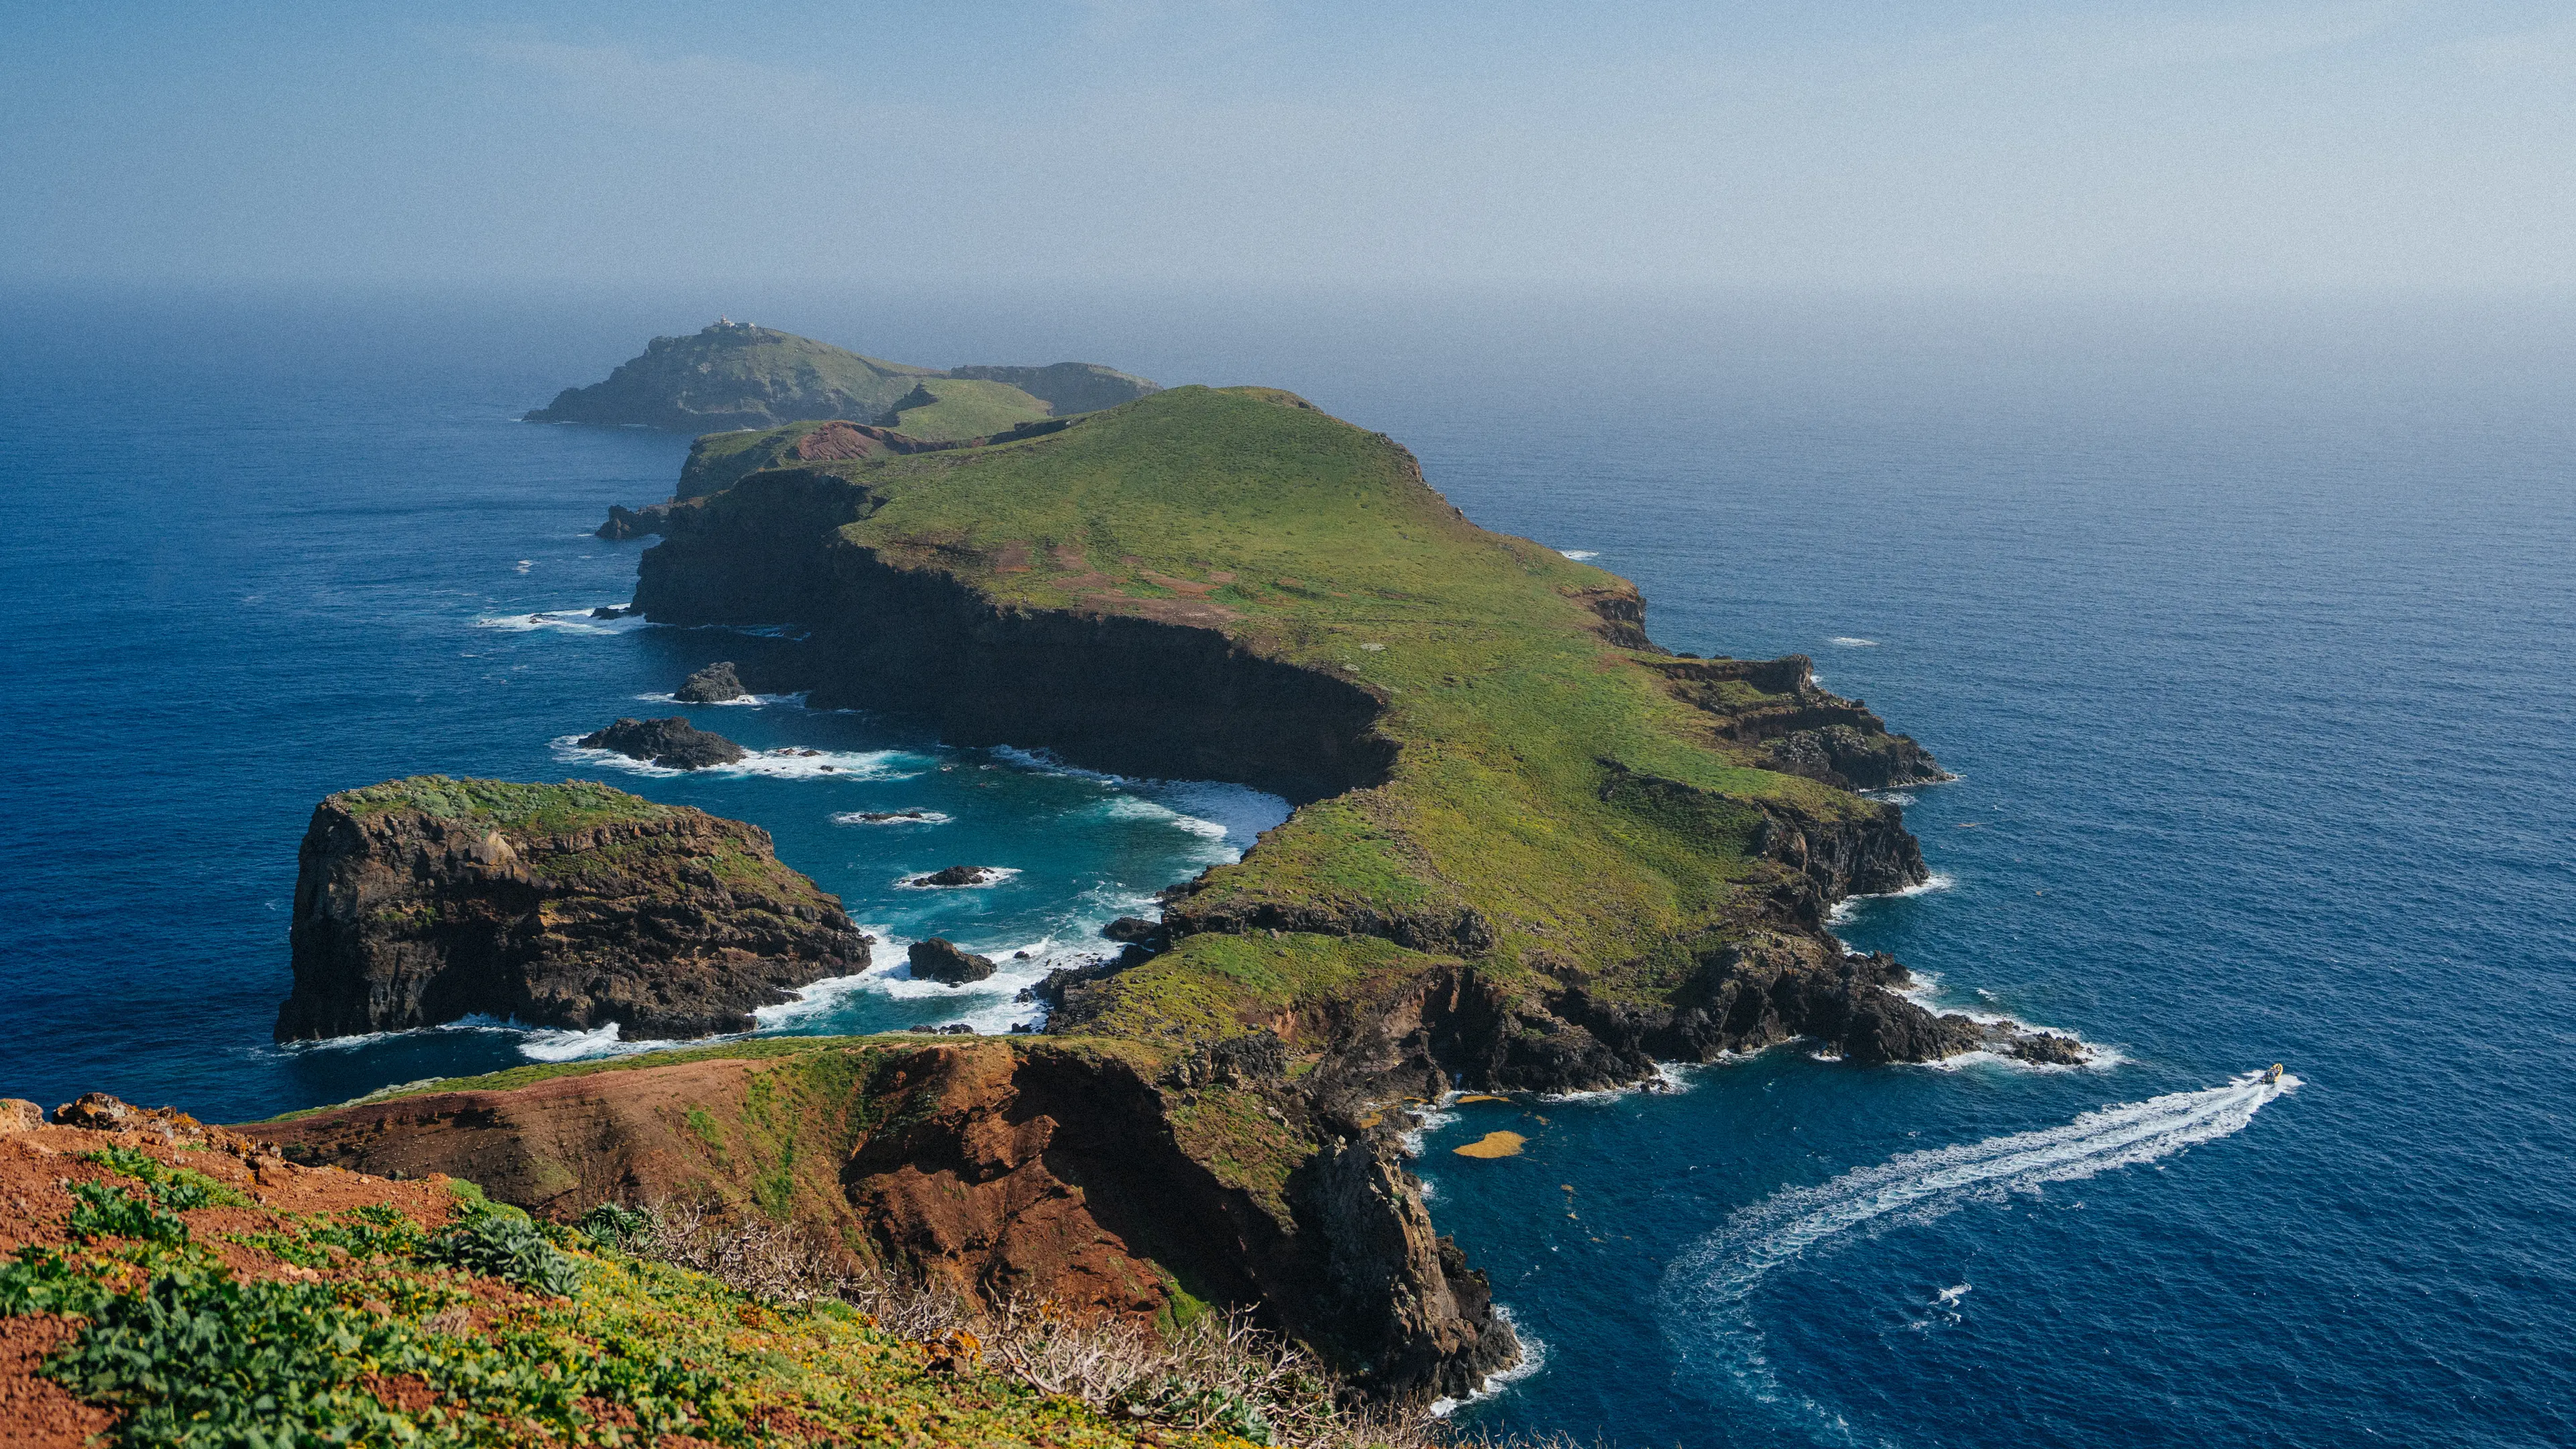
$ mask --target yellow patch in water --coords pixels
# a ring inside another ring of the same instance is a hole
[[[1519,1155],[1526,1141],[1522,1135],[1508,1131],[1494,1131],[1476,1142],[1453,1148],[1455,1154],[1469,1157],[1490,1159]]]
[[[1511,1099],[1503,1096],[1490,1094],[1471,1094],[1458,1097],[1455,1102],[1462,1104],[1468,1103],[1505,1102]]]

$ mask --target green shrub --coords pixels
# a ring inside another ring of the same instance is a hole
[[[492,1204],[479,1211],[469,1211],[429,1240],[419,1255],[424,1259],[507,1280],[536,1291],[559,1297],[569,1297],[580,1284],[579,1263],[552,1243],[533,1221],[516,1209]]]
[[[70,1190],[75,1200],[67,1225],[73,1238],[86,1242],[101,1237],[121,1237],[168,1243],[184,1242],[188,1237],[186,1222],[147,1197],[137,1196],[112,1183],[75,1183]]]
[[[81,1159],[144,1183],[155,1200],[175,1212],[184,1212],[211,1206],[249,1207],[249,1200],[234,1190],[195,1170],[166,1165],[132,1147],[113,1146],[81,1155]]]
[[[603,1202],[583,1217],[577,1225],[581,1231],[602,1242],[614,1245],[623,1245],[650,1226],[653,1218],[643,1209],[624,1207],[612,1202]]]

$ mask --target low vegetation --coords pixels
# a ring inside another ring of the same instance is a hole
[[[460,1182],[393,1183],[276,1163],[237,1138],[231,1148],[148,1152],[122,1142],[72,1157],[83,1176],[56,1191],[69,1210],[42,1217],[22,1193],[6,1226],[23,1244],[0,1262],[0,1317],[45,1317],[69,1328],[35,1370],[80,1402],[112,1412],[114,1442],[130,1446],[646,1444],[1303,1444],[1404,1449],[1450,1442],[1436,1421],[1388,1421],[1347,1405],[1333,1380],[1297,1349],[1239,1318],[1211,1312],[1162,1332],[1136,1324],[1076,1321],[1034,1302],[990,1314],[935,1289],[849,1273],[786,1226],[682,1203],[600,1207],[576,1227],[542,1224]],[[298,1212],[295,1204],[327,1198],[340,1207]],[[19,1182],[35,1158],[10,1164]]]

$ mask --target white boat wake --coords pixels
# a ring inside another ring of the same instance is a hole
[[[2221,1087],[2171,1094],[2085,1113],[2063,1126],[1993,1138],[1979,1143],[1901,1155],[1882,1164],[1854,1170],[1813,1188],[1788,1190],[1737,1212],[1672,1264],[1664,1277],[1660,1314],[1667,1338],[1685,1372],[1714,1379],[1801,1422],[1818,1442],[1851,1442],[1851,1428],[1834,1410],[1786,1390],[1768,1364],[1750,1300],[1769,1274],[1823,1243],[1849,1233],[1928,1221],[1963,1206],[2168,1156],[2244,1129],[2261,1107],[2300,1084],[2295,1075],[2268,1082],[2251,1072]]]

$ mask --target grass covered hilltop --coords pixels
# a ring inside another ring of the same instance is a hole
[[[1389,1000],[1428,992],[1499,1024],[1415,1065],[1480,1085],[1564,1088],[1639,1078],[1656,1055],[1686,1057],[1817,1030],[1866,1057],[1931,1055],[1967,1040],[1852,975],[1819,923],[1831,899],[1919,881],[1923,868],[1896,810],[1852,790],[1940,777],[1929,757],[1866,711],[1814,687],[1804,661],[1691,660],[1653,647],[1629,583],[1535,543],[1478,529],[1425,484],[1406,450],[1275,390],[1179,388],[1088,417],[1041,437],[942,453],[873,456],[751,472],[720,494],[672,507],[667,541],[646,555],[638,601],[658,620],[794,622],[815,630],[804,665],[817,702],[930,707],[955,739],[1051,745],[1078,761],[1128,771],[1247,780],[1306,802],[1240,863],[1211,871],[1168,911],[1168,950],[1075,992],[1062,1016],[1089,1031],[1180,1043],[1272,1029],[1302,1051],[1320,1053]]]

